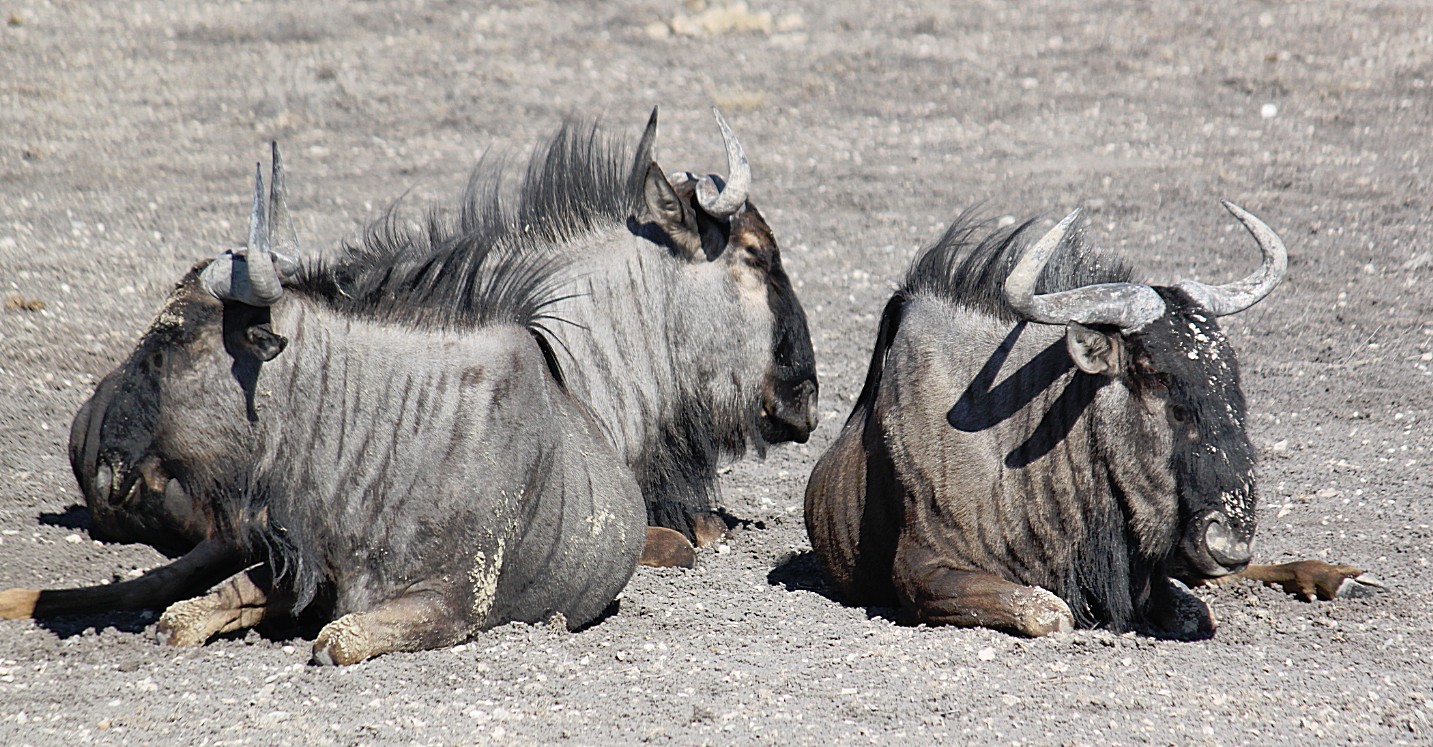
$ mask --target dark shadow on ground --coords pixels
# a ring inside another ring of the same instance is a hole
[[[846,606],[830,588],[826,581],[818,559],[812,551],[791,553],[782,560],[768,573],[767,580],[770,585],[784,587],[788,592],[805,591],[818,594],[839,605]],[[868,606],[863,608],[868,618],[888,620],[902,625],[904,619],[899,608],[891,607]]]
[[[718,508],[712,513],[718,518],[724,522],[727,526],[728,531],[733,532],[738,529],[745,530],[765,530],[767,527],[764,521],[742,518],[732,514],[724,508]]]
[[[146,634],[158,620],[163,610],[135,610],[73,615],[65,615],[33,620],[36,625],[63,640],[111,629],[122,633]],[[316,637],[323,623],[306,615],[299,619],[285,618],[265,622],[251,630],[241,630],[218,636],[213,640],[240,639],[252,634],[274,642],[286,642],[296,639],[311,640]]]
[[[40,513],[37,518],[38,524],[69,529],[89,531],[91,527],[91,520],[88,508],[78,504],[70,504],[61,513],[45,512]]]
[[[139,610],[77,615],[64,615],[33,620],[37,626],[50,632],[62,640],[84,635],[92,631],[97,632],[110,629],[126,633],[141,633],[158,619],[159,611],[153,610]]]
[[[574,629],[573,632],[584,632],[591,629],[612,617],[620,612],[621,604],[621,600],[614,599],[600,614],[591,621]]]

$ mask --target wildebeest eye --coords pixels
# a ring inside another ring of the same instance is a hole
[[[149,353],[146,359],[146,365],[151,371],[158,372],[164,367],[166,361],[166,357],[163,350],[156,350]]]
[[[1185,423],[1191,420],[1191,414],[1187,408],[1181,405],[1170,404],[1167,409],[1171,421],[1178,423]]]
[[[757,246],[745,246],[743,250],[742,258],[744,263],[755,269],[764,271],[770,269],[770,254],[763,247]]]

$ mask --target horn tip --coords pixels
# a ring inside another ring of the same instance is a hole
[[[731,128],[721,113],[718,107],[714,106],[712,108],[713,114],[719,126],[724,133],[731,133]]]

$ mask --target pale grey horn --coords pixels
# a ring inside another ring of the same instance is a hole
[[[244,265],[249,297],[236,299],[255,306],[268,306],[278,301],[282,294],[282,285],[271,255],[270,240],[264,203],[263,184],[260,165],[256,169],[254,206],[251,215],[249,243]]]
[[[698,202],[707,213],[715,217],[726,218],[734,214],[747,200],[751,182],[750,166],[743,148],[718,110],[712,109],[721,130],[726,150],[728,163],[728,175],[722,188],[718,188],[712,176],[702,177],[696,187]]]
[[[261,165],[256,165],[254,196],[247,250],[241,254],[234,250],[227,250],[212,261],[201,274],[201,282],[210,293],[223,300],[233,300],[255,306],[268,306],[278,301],[283,290],[270,250],[265,211]]]
[[[1076,209],[1025,251],[1008,277],[1004,289],[1006,299],[1021,317],[1033,322],[1048,324],[1065,324],[1073,321],[1086,325],[1111,325],[1127,331],[1137,329],[1163,315],[1166,309],[1163,300],[1150,286],[1133,283],[1111,283],[1092,285],[1066,291],[1037,295],[1034,291],[1041,272],[1070,229],[1080,219],[1080,210]]]
[[[1244,311],[1267,296],[1282,280],[1287,271],[1288,258],[1286,248],[1277,234],[1258,218],[1228,201],[1221,201],[1222,205],[1237,218],[1256,241],[1262,254],[1262,262],[1260,268],[1242,280],[1218,286],[1211,286],[1195,281],[1180,281],[1174,284],[1214,316],[1225,316]]]
[[[288,208],[285,174],[277,142],[272,140],[271,147],[272,160],[269,205],[269,234],[273,256],[273,261],[281,275],[294,273],[297,269],[297,259],[300,255],[297,232]]]

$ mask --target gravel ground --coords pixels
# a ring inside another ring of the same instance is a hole
[[[734,465],[723,477],[725,509],[744,521],[727,544],[702,553],[696,571],[639,569],[613,617],[581,634],[507,625],[455,649],[389,656],[338,672],[308,666],[307,640],[253,633],[189,651],[158,647],[145,614],[0,625],[0,744],[568,744],[1093,743],[1432,743],[1433,419],[1433,7],[1424,2],[1049,2],[802,2],[709,8],[641,0],[602,3],[516,2],[187,3],[0,3],[0,587],[78,585],[127,576],[161,561],[151,549],[91,542],[64,452],[69,419],[100,377],[124,357],[172,284],[191,263],[243,240],[251,169],[271,137],[284,143],[296,216],[308,248],[336,247],[400,196],[413,207],[455,196],[477,156],[489,148],[520,155],[568,115],[596,116],[634,140],[651,106],[662,104],[661,160],[669,168],[721,170],[721,145],[707,109],[721,105],[753,158],[755,199],[775,229],[809,315],[822,378],[823,424],[809,444]],[[1261,560],[1313,557],[1361,564],[1389,584],[1383,595],[1309,605],[1252,584],[1198,591],[1222,624],[1214,640],[1185,644],[1095,631],[1028,641],[988,631],[899,627],[886,610],[843,607],[826,596],[800,522],[803,482],[859,391],[878,312],[912,254],[962,208],[981,203],[992,217],[1089,211],[1091,239],[1126,253],[1157,279],[1230,280],[1255,266],[1253,245],[1216,203],[1222,197],[1246,206],[1283,234],[1291,249],[1290,277],[1270,299],[1226,324],[1244,363],[1252,436],[1262,456]]]

